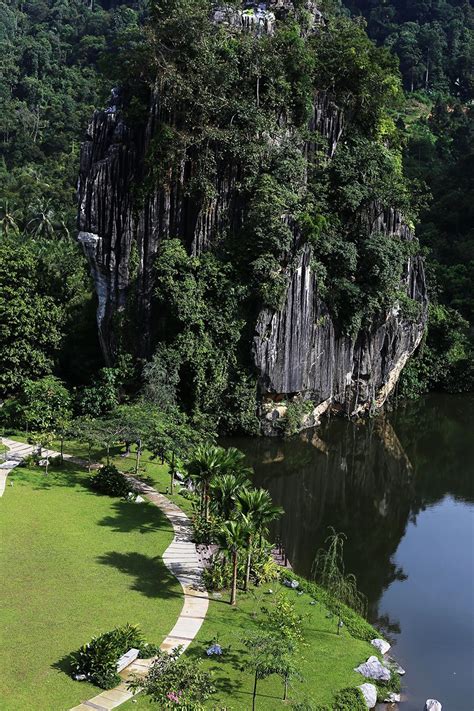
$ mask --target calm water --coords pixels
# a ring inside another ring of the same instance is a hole
[[[368,595],[371,619],[394,644],[394,654],[407,671],[404,681],[407,698],[402,711],[422,711],[426,698],[436,698],[442,702],[444,711],[474,711],[474,396],[432,396],[384,417],[356,424],[334,419],[317,429],[289,441],[232,439],[232,443],[245,451],[256,472],[256,483],[269,489],[275,501],[284,507],[285,515],[275,528],[273,535],[281,538],[294,569],[301,574],[309,575],[315,554],[327,535],[327,527],[332,526],[346,534],[346,571],[357,574],[359,587]]]

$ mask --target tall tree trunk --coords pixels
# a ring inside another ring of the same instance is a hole
[[[137,447],[136,459],[135,464],[135,468],[134,472],[135,476],[137,476],[139,467],[141,451],[141,441],[139,441],[139,443]]]
[[[238,553],[236,548],[232,552],[232,583],[230,603],[232,606],[236,606],[237,584],[237,575]]]
[[[256,669],[255,673],[252,703],[252,711],[255,711],[255,707],[257,690],[258,674],[257,670]]]
[[[206,522],[208,522],[209,516],[209,484],[206,480],[204,491],[204,518]]]
[[[244,590],[246,591],[248,590],[250,575],[251,568],[252,548],[252,539],[250,536],[248,544],[248,549],[246,567]]]
[[[107,444],[106,447],[106,451],[107,465],[111,464],[110,463],[110,444]]]
[[[174,483],[175,463],[175,455],[173,451],[172,453],[171,467],[170,478],[171,485],[170,489],[170,493],[173,494],[174,492]]]
[[[284,689],[283,700],[286,701],[288,693],[288,683],[289,681],[288,674],[285,674],[284,681]]]

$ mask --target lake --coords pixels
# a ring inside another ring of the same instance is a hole
[[[272,536],[281,540],[294,570],[309,577],[316,552],[327,536],[329,525],[346,534],[345,555],[346,572],[356,573],[359,587],[368,597],[370,619],[394,645],[393,654],[406,670],[403,711],[422,711],[426,698],[438,698],[445,711],[474,711],[474,396],[431,395],[388,414],[356,423],[334,418],[290,440],[233,438],[225,442],[243,449],[255,471],[255,483],[270,490],[275,502],[283,506],[286,513],[274,528]]]

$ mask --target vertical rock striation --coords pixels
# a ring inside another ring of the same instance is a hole
[[[134,348],[135,355],[145,359],[153,355],[155,323],[159,317],[153,297],[155,285],[154,261],[162,239],[179,238],[192,256],[214,248],[225,235],[239,233],[246,210],[245,195],[241,193],[242,167],[216,145],[214,153],[216,166],[212,188],[207,195],[196,195],[192,188],[198,157],[189,147],[171,170],[150,182],[149,161],[158,126],[173,123],[157,88],[152,92],[145,126],[127,126],[119,94],[115,89],[108,109],[94,113],[81,153],[79,184],[79,239],[89,260],[98,296],[97,320],[100,340],[106,360],[112,363],[121,333],[121,313],[130,308],[138,325]],[[264,308],[257,316],[253,341],[247,344],[259,382],[263,428],[267,434],[273,434],[291,399],[311,401],[312,407],[301,424],[311,426],[328,406],[351,415],[381,406],[396,383],[403,366],[419,344],[425,326],[427,301],[422,258],[412,257],[406,263],[402,289],[421,306],[419,319],[406,318],[397,303],[353,339],[341,334],[319,292],[317,278],[311,267],[312,251],[309,245],[300,244],[295,226],[294,249],[288,274],[288,288],[283,307],[277,311]],[[333,157],[344,130],[344,116],[331,95],[323,92],[315,93],[308,135],[321,135],[329,158]],[[375,207],[367,217],[369,231],[381,232],[395,239],[413,241],[413,236],[398,212]],[[321,148],[313,137],[299,146],[310,163]],[[282,118],[278,123],[281,134],[270,137],[272,141],[284,140],[291,130]],[[260,29],[273,18],[269,7],[262,16],[253,16]],[[229,23],[229,9],[220,9],[216,22]],[[288,5],[287,1],[270,3],[276,14]],[[315,4],[310,2],[317,26],[320,20]]]

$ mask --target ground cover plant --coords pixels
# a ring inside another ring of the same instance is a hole
[[[147,502],[137,504],[94,494],[87,487],[88,472],[74,465],[66,463],[63,467],[51,469],[46,479],[42,468],[17,468],[9,478],[15,486],[8,486],[0,502],[0,568],[2,572],[2,599],[0,649],[3,670],[0,681],[0,695],[3,711],[31,708],[32,698],[36,708],[49,709],[68,708],[97,693],[97,686],[71,679],[70,653],[94,636],[130,622],[139,624],[148,640],[159,643],[174,625],[182,606],[181,587],[162,562],[161,555],[173,538],[170,524],[158,508]]]

